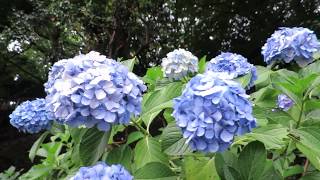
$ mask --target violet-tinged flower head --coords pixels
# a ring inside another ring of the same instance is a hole
[[[176,121],[177,126],[181,128],[183,134],[192,149],[207,152],[220,152],[226,150],[232,143],[235,135],[241,135],[251,131],[256,125],[256,120],[252,115],[252,105],[248,99],[244,89],[237,82],[230,80],[217,78],[215,73],[209,71],[204,74],[199,74],[192,78],[187,84],[181,96],[175,99],[174,100],[174,108],[173,115]]]
[[[285,111],[288,111],[294,104],[294,103],[288,96],[284,94],[280,94],[279,96],[278,94],[277,104],[279,108]]]
[[[209,61],[207,64],[206,71],[211,71],[216,73],[220,73],[219,77],[227,79],[232,79],[246,75],[250,73],[251,73],[251,76],[250,81],[246,88],[248,89],[252,87],[254,85],[254,81],[257,80],[257,74],[255,66],[249,63],[248,62],[246,58],[238,54],[232,53],[226,52],[228,53],[222,53]]]
[[[120,164],[114,165],[109,166],[103,162],[99,162],[95,165],[90,167],[81,167],[78,172],[74,176],[69,179],[71,180],[133,180],[133,176],[122,166]]]
[[[283,27],[273,33],[262,48],[262,54],[264,57],[264,61],[268,64],[274,61],[284,61],[285,63],[289,63],[294,60],[300,67],[302,67],[310,63],[314,60],[313,58],[313,54],[320,51],[320,43],[317,38],[313,31],[307,28],[297,27],[289,28]]]
[[[48,106],[53,113],[58,122],[64,123],[73,127],[77,127],[83,125],[89,128],[96,125],[99,130],[108,131],[112,124],[128,124],[131,115],[138,115],[141,110],[142,93],[146,90],[146,87],[140,79],[134,74],[128,71],[127,67],[94,51],[87,54],[83,54],[70,59],[59,61],[54,64],[49,75],[48,81],[45,85],[45,89],[47,93],[46,99]]]
[[[163,72],[164,72],[164,76],[169,78],[170,79],[178,80],[188,75],[188,73],[194,73],[198,71],[198,58],[195,56],[190,52],[183,49],[177,49],[173,51],[168,53],[166,57],[162,59],[162,64],[161,64]]]
[[[51,126],[51,122],[53,119],[53,115],[46,107],[46,103],[45,99],[35,99],[37,100],[30,101],[26,101],[17,106],[15,110],[9,115],[10,119],[10,123],[20,131],[22,131],[25,133],[31,133],[31,134],[40,132],[40,131],[49,129]]]

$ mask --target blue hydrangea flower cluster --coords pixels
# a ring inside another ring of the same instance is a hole
[[[60,61],[54,64],[49,75],[48,81],[45,85],[45,89],[47,93],[46,98],[48,106],[53,113],[58,122],[64,123],[73,127],[77,127],[83,125],[89,128],[96,125],[99,130],[107,132],[112,124],[128,124],[130,120],[130,115],[138,115],[141,110],[142,93],[146,90],[146,87],[140,79],[134,74],[128,71],[127,67],[94,51],[93,51],[87,54],[83,54],[70,59]]]
[[[43,130],[49,129],[51,126],[51,120],[53,120],[53,114],[46,108],[46,104],[45,99],[35,99],[37,100],[30,101],[26,101],[22,103],[9,115],[10,121],[10,123],[20,131],[21,131],[33,134],[33,133],[37,133]]]
[[[219,77],[228,79],[232,79],[251,73],[251,78],[249,83],[246,88],[248,89],[252,87],[254,85],[254,81],[257,80],[257,74],[255,66],[249,63],[248,62],[246,58],[238,54],[232,53],[226,52],[228,53],[222,53],[209,61],[207,64],[206,70],[221,74],[219,76]]]
[[[162,59],[162,64],[161,64],[164,75],[164,76],[169,78],[170,79],[178,80],[184,77],[189,73],[194,73],[198,71],[198,58],[195,56],[190,52],[183,49],[177,49],[167,54],[167,57]]]
[[[277,106],[284,111],[288,111],[294,104],[294,103],[288,96],[284,94],[280,94],[279,96],[278,94],[277,102]]]
[[[285,63],[289,63],[294,60],[300,67],[302,67],[312,62],[313,60],[313,54],[320,51],[320,43],[317,38],[313,31],[306,28],[298,27],[289,28],[283,27],[278,30],[274,32],[270,38],[268,38],[266,44],[262,48],[262,54],[264,57],[264,61],[269,64],[275,61],[284,61]]]
[[[231,80],[217,78],[216,74],[209,71],[204,74],[199,74],[192,78],[187,84],[185,89],[180,97],[174,99],[174,108],[173,115],[176,121],[177,126],[181,128],[183,134],[192,149],[204,152],[220,152],[226,150],[232,143],[235,135],[241,135],[251,131],[256,125],[256,120],[252,115],[252,105],[248,99],[244,89],[240,85],[240,84]]]
[[[129,172],[122,166],[120,164],[116,165],[113,165],[109,166],[103,162],[99,162],[95,165],[90,167],[81,167],[74,177],[70,178],[70,180],[133,180],[133,176],[131,176]]]

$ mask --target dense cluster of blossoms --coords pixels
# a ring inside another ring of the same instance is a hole
[[[289,28],[283,27],[273,33],[271,37],[267,39],[267,41],[262,48],[262,55],[264,56],[264,60],[268,65],[274,61],[284,61],[285,63],[289,63],[294,60],[300,67],[302,67],[312,62],[313,60],[313,54],[320,51],[320,43],[317,38],[313,31],[306,28],[299,27]]]
[[[90,167],[81,167],[74,177],[70,178],[70,180],[133,180],[133,176],[130,175],[130,174],[123,166],[119,165],[113,165],[109,166],[103,162],[99,162],[95,165]]]
[[[198,74],[189,81],[185,89],[180,97],[174,99],[174,107],[173,116],[175,117],[176,123],[181,129],[184,137],[190,145],[193,150],[199,150],[205,152],[214,152],[226,150],[232,143],[235,135],[240,135],[251,131],[252,128],[256,127],[256,121],[252,114],[252,105],[248,99],[244,89],[238,83],[231,80],[217,78],[215,73],[209,71],[204,74]]]
[[[288,96],[284,94],[280,94],[279,96],[278,94],[277,102],[277,106],[281,109],[285,111],[288,111],[294,104],[294,103]]]
[[[226,52],[228,53],[222,53],[209,61],[207,64],[206,71],[211,71],[217,73],[221,73],[218,77],[229,79],[233,79],[251,73],[251,76],[250,81],[246,88],[250,88],[254,85],[254,81],[257,80],[257,74],[255,66],[249,63],[248,62],[246,58],[238,54],[232,53]]]
[[[35,99],[37,100],[30,101],[26,101],[20,104],[10,115],[10,123],[20,131],[31,133],[37,133],[43,130],[49,129],[51,125],[51,120],[53,120],[53,114],[49,111],[48,111],[46,107],[46,103],[44,99]]]
[[[177,49],[167,54],[167,57],[162,59],[162,64],[161,64],[163,72],[164,72],[164,76],[169,78],[170,79],[178,80],[184,77],[189,73],[194,73],[198,71],[198,58],[195,56],[190,52],[183,49]]]
[[[141,111],[142,92],[147,89],[143,82],[136,75],[132,73],[123,65],[96,52],[93,51],[87,54],[83,54],[70,59],[61,60],[54,64],[49,75],[48,81],[45,85],[45,89],[47,93],[46,101],[48,106],[53,113],[58,122],[64,123],[73,127],[77,127],[83,125],[90,128],[96,125],[99,130],[108,131],[111,124],[128,124],[131,115],[138,115]]]

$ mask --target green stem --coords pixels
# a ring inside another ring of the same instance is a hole
[[[273,68],[273,66],[274,68],[277,63],[277,61],[273,61],[270,65],[267,66],[268,69],[272,70]]]
[[[133,123],[135,127],[136,127],[146,135],[149,136],[150,135],[148,131],[141,126],[141,125],[134,120],[130,121]]]
[[[304,99],[302,102],[301,109],[299,115],[298,121],[295,128],[297,129],[300,125],[301,122],[304,109]]]

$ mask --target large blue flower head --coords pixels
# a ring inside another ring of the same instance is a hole
[[[81,167],[79,170],[70,180],[133,180],[133,176],[131,176],[129,172],[122,166],[118,164],[119,165],[113,165],[109,166],[103,162],[99,162],[95,165],[90,167]]]
[[[209,61],[207,64],[206,71],[211,71],[217,73],[221,73],[218,77],[229,79],[233,79],[251,73],[251,76],[250,81],[246,88],[250,88],[254,85],[254,81],[258,78],[257,77],[256,67],[249,63],[248,62],[246,58],[238,54],[232,53],[226,52],[228,53],[222,53]]]
[[[92,127],[96,125],[99,130],[106,131],[110,130],[110,125],[115,124],[125,124],[129,123],[131,115],[138,115],[141,110],[142,93],[146,90],[146,87],[140,79],[134,74],[128,71],[127,67],[96,52],[91,52],[84,55],[80,55],[70,59],[60,61],[54,64],[49,75],[48,81],[45,85],[45,89],[47,93],[46,99],[50,109],[54,114],[55,118],[60,122],[75,127],[83,125],[87,127]]]
[[[288,96],[284,94],[280,94],[279,96],[278,94],[277,102],[277,106],[284,111],[288,111],[294,104],[293,100],[291,100]]]
[[[184,137],[190,145],[193,150],[197,150],[205,152],[214,152],[226,150],[232,143],[235,135],[240,135],[251,131],[252,128],[256,127],[256,121],[252,114],[252,105],[248,99],[244,89],[238,83],[231,80],[223,79],[218,78],[215,73],[209,71],[204,74],[199,74],[192,78],[187,84],[185,89],[180,97],[174,99],[174,107],[173,116],[175,117],[176,123],[181,129]]]
[[[284,61],[285,63],[289,63],[294,60],[300,67],[302,67],[312,62],[313,60],[313,54],[320,51],[320,43],[317,38],[313,31],[306,28],[298,27],[289,28],[283,27],[278,30],[274,32],[270,38],[268,38],[266,44],[262,48],[262,54],[264,57],[264,61],[268,64],[274,61]]]
[[[162,59],[162,64],[161,64],[164,75],[164,76],[169,78],[170,79],[178,80],[188,75],[188,73],[194,73],[198,71],[198,58],[195,56],[190,52],[183,49],[177,49],[173,51],[168,53],[166,57]]]
[[[53,115],[46,107],[46,103],[45,99],[35,99],[37,100],[30,101],[26,101],[22,103],[9,115],[10,119],[10,123],[15,127],[21,131],[29,133],[37,133],[43,130],[49,129],[51,125],[51,120],[53,120]]]

